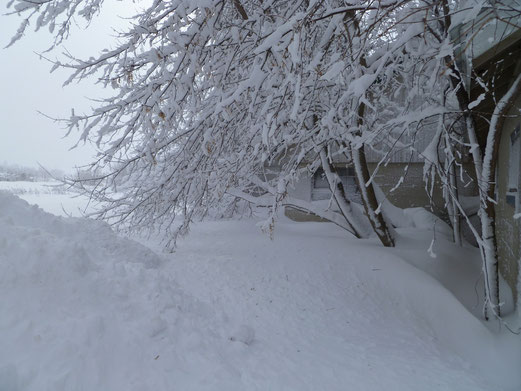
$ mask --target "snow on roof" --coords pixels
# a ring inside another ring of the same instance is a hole
[[[521,0],[505,0],[492,6],[483,6],[482,2],[477,2],[472,5],[473,1],[465,4],[471,10],[467,12],[456,13],[453,22],[453,26],[451,30],[451,37],[455,43],[460,44],[459,53],[464,53],[469,58],[475,60],[500,43],[506,41],[515,34],[519,33],[521,29]]]

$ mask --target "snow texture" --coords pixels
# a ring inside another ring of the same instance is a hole
[[[479,272],[480,258],[474,249],[455,248],[440,235],[433,248],[439,256],[433,261],[425,251],[432,235],[417,228],[401,229],[397,249],[384,249],[373,240],[348,239],[343,230],[331,224],[280,222],[276,227],[273,241],[260,233],[251,220],[199,223],[175,253],[161,256],[141,244],[115,235],[106,224],[89,220],[54,216],[13,196],[0,191],[0,391],[125,390],[383,390],[519,390],[519,340],[507,333],[490,332],[471,312],[473,303],[464,300],[463,287],[471,286]]]

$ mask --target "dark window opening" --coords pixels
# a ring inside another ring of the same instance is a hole
[[[355,178],[355,173],[353,167],[335,167],[335,170],[343,185],[347,196],[350,201],[359,203],[361,202],[361,198]],[[322,168],[319,168],[313,176],[312,183],[312,200],[329,200],[331,197],[331,193],[329,183],[325,174]]]

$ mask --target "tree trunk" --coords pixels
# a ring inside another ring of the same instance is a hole
[[[395,241],[388,224],[387,224],[379,206],[369,172],[366,159],[364,143],[360,147],[356,148],[351,145],[351,154],[355,169],[355,175],[357,183],[361,193],[364,209],[367,216],[374,231],[382,243],[386,247],[394,247]],[[357,123],[358,129],[362,128],[365,110],[365,103],[359,103]],[[361,58],[362,65],[365,65],[365,59]],[[362,131],[358,130],[360,135]]]
[[[490,181],[494,181],[494,178],[489,175],[484,175],[482,150],[477,138],[475,121],[468,106],[470,102],[460,74],[453,62],[448,56],[445,60],[452,72],[450,78],[452,86],[455,90],[457,99],[464,116],[468,138],[470,145],[470,151],[474,164],[480,201],[480,205],[478,213],[482,227],[481,238],[477,238],[482,255],[483,261],[483,269],[485,284],[485,291],[486,301],[484,309],[485,318],[488,319],[487,308],[491,308],[492,312],[500,317],[499,305],[499,294],[497,252],[497,242],[495,234],[495,222],[494,193],[489,197],[489,190],[494,188],[493,184],[489,187]]]
[[[445,139],[444,137],[446,154],[445,161],[445,176],[448,178],[444,181],[444,192],[443,192],[447,209],[452,226],[454,243],[459,246],[462,246],[461,225],[461,214],[459,208],[460,201],[459,198],[459,193],[457,179],[456,162],[456,158],[454,154],[453,146],[451,142],[449,134],[445,131]]]
[[[395,241],[388,224],[386,222],[380,209],[370,177],[365,155],[364,144],[357,148],[351,146],[351,153],[356,173],[355,177],[362,196],[362,200],[365,212],[375,233],[385,247],[394,247]],[[348,38],[351,42],[354,37],[360,38],[360,20],[357,18],[354,10],[345,12],[344,21],[351,19],[353,22],[353,29],[350,29],[345,23],[344,25]],[[358,117],[356,122],[359,130],[357,135],[361,135],[361,129],[364,121],[365,103],[358,101]],[[359,63],[361,67],[360,72],[362,74],[362,68],[367,68],[366,58],[362,55],[359,59]]]
[[[373,185],[370,181],[370,176],[365,156],[364,146],[363,145],[359,148],[350,148],[355,169],[357,183],[361,193],[364,209],[374,231],[382,243],[386,247],[394,247],[395,241],[380,209],[375,193]]]
[[[495,178],[499,147],[501,139],[501,135],[506,115],[515,100],[521,93],[521,73],[516,79],[509,89],[497,104],[492,115],[488,132],[482,168],[482,198],[486,198],[485,208],[480,215],[482,224],[482,234],[485,247],[485,253],[487,272],[489,279],[488,283],[491,294],[491,309],[498,308],[494,313],[500,317],[499,296],[499,268],[497,256],[497,239],[495,229]]]
[[[508,91],[497,104],[491,119],[485,147],[484,157],[477,138],[475,122],[469,107],[469,99],[460,74],[450,57],[446,57],[445,62],[452,72],[450,78],[452,85],[455,90],[459,105],[463,112],[467,128],[467,132],[471,146],[471,152],[475,167],[480,201],[479,215],[482,227],[481,237],[478,241],[483,256],[484,264],[483,269],[485,277],[485,288],[487,305],[496,316],[500,317],[499,296],[499,271],[497,255],[497,241],[495,229],[495,180],[497,159],[502,127],[506,114],[515,99],[521,92],[521,75],[519,75]]]
[[[462,245],[461,230],[461,220],[459,210],[456,204],[459,200],[459,193],[457,183],[457,176],[455,162],[454,160],[451,162],[449,162],[448,172],[449,178],[449,185],[451,189],[452,193],[452,198],[447,200],[450,210],[451,219],[453,230],[453,238],[456,245],[460,246]]]
[[[357,238],[364,238],[363,230],[353,214],[351,203],[347,197],[344,187],[338,176],[331,165],[323,148],[320,152],[321,163],[330,187],[334,199],[347,223],[352,229]]]

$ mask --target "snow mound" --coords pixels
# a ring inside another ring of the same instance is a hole
[[[254,342],[255,334],[254,329],[249,326],[245,325],[241,325],[233,334],[230,338],[231,341],[236,341],[244,343],[245,345],[249,345]]]
[[[439,233],[447,237],[452,237],[452,231],[449,225],[429,211],[422,207],[407,208],[403,209],[397,207],[390,202],[380,188],[374,184],[375,193],[378,200],[381,205],[382,210],[387,219],[389,219],[393,226],[397,228],[418,228],[422,230],[434,231],[435,233]]]
[[[158,268],[163,262],[162,258],[138,243],[116,236],[106,224],[86,219],[57,217],[4,192],[0,193],[0,304],[0,391],[36,390],[118,390],[157,389],[165,379],[147,379],[142,376],[150,366],[160,370],[164,346],[174,346],[173,339],[180,338],[186,343],[198,344],[204,331],[204,324],[213,317],[210,309],[183,293],[171,279],[161,274]],[[193,324],[203,325],[194,329]]]
[[[424,208],[420,207],[414,208],[408,208],[403,210],[404,215],[408,218],[411,223],[410,227],[421,228],[419,229],[434,231],[437,233],[441,233],[447,237],[452,237],[452,230],[447,223],[442,220],[438,217]]]
[[[382,390],[519,390],[519,341],[510,335],[493,334],[467,310],[473,303],[456,300],[461,293],[443,271],[445,260],[474,258],[469,248],[457,253],[442,234],[435,242],[436,260],[425,252],[433,232],[414,228],[399,228],[402,239],[394,250],[382,248],[375,240],[360,241],[347,237],[344,231],[333,225],[284,223],[278,224],[273,240],[260,233],[253,220],[208,222],[197,225],[175,253],[159,256],[147,247],[115,235],[106,224],[89,220],[54,216],[13,196],[0,191],[0,391],[181,390]],[[460,264],[457,281],[474,269]],[[421,210],[416,218],[417,225],[427,220]],[[444,283],[445,287],[420,269]]]

